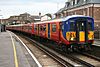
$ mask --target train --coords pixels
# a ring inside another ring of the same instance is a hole
[[[7,29],[8,30],[19,31],[25,33],[30,34],[35,37],[36,35],[39,38],[44,38],[42,39],[53,41],[57,43],[58,44],[57,46],[61,47],[62,50],[74,50],[76,49],[81,50],[79,49],[84,50],[92,49],[91,48],[92,43],[93,45],[94,39],[94,20],[93,18],[89,16],[77,15],[70,15],[72,16],[63,17],[65,18],[56,19],[45,21],[35,22],[27,24],[11,25],[7,26],[6,30]]]

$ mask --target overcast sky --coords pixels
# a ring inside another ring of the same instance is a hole
[[[65,3],[67,0],[0,0],[0,18],[3,18],[1,17],[6,18],[7,18],[13,15],[18,15],[26,12],[33,15],[38,15],[39,12],[43,13],[42,14],[42,15],[46,13],[53,13],[57,12],[60,8],[64,7]],[[4,16],[1,16],[2,15]]]

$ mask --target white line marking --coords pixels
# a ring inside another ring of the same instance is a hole
[[[16,49],[14,41],[12,36],[10,32],[9,33],[9,34],[11,38],[13,46],[14,57],[15,63],[15,67],[18,67],[18,61]]]

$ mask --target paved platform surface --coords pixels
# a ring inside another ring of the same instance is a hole
[[[18,41],[14,36],[13,34],[8,31],[6,32],[4,32],[0,33],[0,67],[37,67],[37,65],[33,59],[31,57],[27,51],[22,45],[22,44],[18,42]]]
[[[100,47],[100,40],[95,40],[93,45],[98,46]]]

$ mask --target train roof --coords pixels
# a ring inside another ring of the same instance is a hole
[[[35,23],[28,23],[26,24],[22,24],[12,25],[8,25],[5,27],[13,27],[18,26],[16,27],[21,26],[28,26],[26,25],[31,26]]]
[[[78,15],[70,15],[72,16],[68,16],[64,18],[57,19],[45,21],[42,21],[34,23],[35,24],[41,24],[45,23],[58,22],[65,21],[71,18],[80,17],[90,17],[90,16]]]
[[[78,17],[90,17],[90,16],[78,15],[70,15],[72,16],[68,16],[63,19],[66,20],[67,20],[71,18]]]
[[[34,24],[38,24],[49,23],[56,22],[67,21],[69,19],[77,17],[88,17],[93,18],[89,16],[79,15],[70,15],[72,16],[68,16],[64,18],[57,19],[45,21],[42,21],[34,23]],[[10,25],[6,27],[13,26],[21,26],[25,25],[23,26],[28,25],[32,25],[32,23],[30,24],[24,24],[14,25]]]

